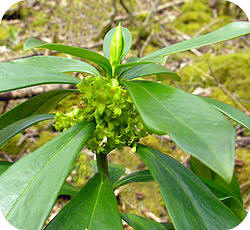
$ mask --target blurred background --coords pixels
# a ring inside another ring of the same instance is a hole
[[[241,9],[232,3],[224,0],[104,0],[26,0],[13,6],[5,15],[0,28],[0,61],[10,61],[17,58],[38,55],[49,55],[64,56],[53,52],[36,49],[27,52],[23,51],[23,45],[26,39],[33,37],[50,42],[59,43],[87,48],[102,53],[102,46],[105,33],[120,22],[131,31],[133,39],[132,49],[128,56],[143,56],[160,48],[213,31],[233,21],[247,20],[246,16]],[[163,81],[165,83],[195,94],[212,97],[234,106],[249,115],[250,101],[249,81],[250,63],[250,36],[244,36],[230,41],[185,52],[167,57],[166,66],[170,69],[179,73],[182,82]],[[137,214],[151,218],[157,221],[168,221],[168,215],[164,205],[157,185],[153,182],[131,184],[118,189],[116,193],[120,210]],[[36,149],[58,134],[54,129],[52,122],[42,122],[17,135],[0,149],[0,160],[15,161]],[[249,210],[250,201],[249,200],[250,182],[248,178],[250,171],[249,157],[250,131],[233,122],[237,131],[236,170],[244,200],[244,207]],[[52,85],[48,86],[39,86],[0,94],[0,114],[5,112],[14,106],[42,92],[70,86]],[[91,163],[94,157],[90,151],[83,149],[79,156],[74,169],[67,180],[74,186],[82,187],[93,174]],[[169,136],[157,136],[153,135],[144,139],[143,142],[179,160],[184,164],[188,164],[189,156],[181,151],[174,143]],[[131,153],[129,147],[109,154],[110,162],[124,165],[127,174],[146,167],[136,154]],[[59,103],[56,110],[65,111],[70,110],[71,106],[79,102],[78,96],[72,96]],[[54,216],[63,205],[68,201],[69,197],[65,196],[59,198],[50,218]]]

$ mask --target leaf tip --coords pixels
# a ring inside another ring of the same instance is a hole
[[[43,41],[33,38],[29,38],[29,39],[25,41],[23,49],[25,50],[25,51],[30,49],[35,48],[42,45],[48,43],[44,41]]]

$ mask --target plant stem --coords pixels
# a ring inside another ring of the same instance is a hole
[[[106,174],[109,178],[108,162],[107,158],[107,154],[105,154],[99,153],[101,154],[96,154],[97,163],[98,171],[99,172]]]

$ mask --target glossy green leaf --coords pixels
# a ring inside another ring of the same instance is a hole
[[[62,187],[58,195],[68,195],[72,197],[76,196],[80,190],[80,189],[77,188],[66,182],[65,182]],[[14,164],[13,162],[1,161],[0,162],[0,175],[5,171],[12,165]]]
[[[32,153],[22,158],[5,171],[0,177],[0,209],[9,222],[16,227],[20,229],[31,230],[41,230],[53,206],[59,192],[65,180],[72,168],[78,153],[91,135],[94,129],[94,124],[92,123],[81,122],[67,130]]]
[[[124,66],[126,67],[121,68],[121,70],[119,70],[119,75],[120,79],[121,77],[124,73],[130,69],[135,68],[132,66],[133,67],[128,67]],[[124,63],[128,64],[134,62],[135,62],[140,59],[137,57],[132,57],[134,56],[130,57],[126,60],[126,62]],[[149,64],[148,62],[147,64]]]
[[[80,189],[66,182],[65,182],[62,187],[59,193],[57,194],[60,195],[67,195],[73,197],[74,197],[79,193]]]
[[[168,79],[172,79],[178,81],[180,81],[180,77],[176,73],[169,70],[165,67],[160,65],[154,64],[156,63],[153,63],[149,64],[137,66],[128,70],[128,71],[123,74],[121,78],[127,79],[129,80],[140,77],[155,75],[160,76],[162,80]]]
[[[109,164],[109,166],[110,180],[112,184],[116,182],[124,173],[125,172],[125,168],[123,166],[116,164]]]
[[[229,207],[234,214],[242,221],[246,216],[246,213],[243,207],[243,203],[237,199],[237,197],[229,190],[222,185],[218,183],[217,182],[217,181],[210,180],[206,178],[200,177],[201,180],[218,198],[220,200],[228,207]]]
[[[229,196],[229,197],[220,198],[220,202],[221,200],[226,206],[230,208],[230,210],[241,220],[239,221],[243,221],[247,215],[247,213],[244,209],[242,204],[234,197]]]
[[[126,222],[135,230],[165,230],[170,229],[165,227],[161,224],[152,220],[138,216],[134,214],[125,213],[121,213],[122,219]]]
[[[91,74],[95,76],[99,76],[100,74],[96,68],[85,62],[70,58],[61,57],[49,56],[33,56],[35,57],[31,57],[22,59],[18,59],[12,62],[19,64],[32,66],[42,68],[51,71],[63,73],[70,72],[82,72]]]
[[[245,218],[245,212],[243,206],[243,202],[240,190],[240,188],[235,172],[232,179],[230,183],[228,183],[198,160],[195,158],[191,156],[190,163],[191,170],[198,176],[199,176],[203,183],[206,184],[209,189],[232,210],[239,219],[242,220]]]
[[[18,133],[35,124],[42,121],[49,120],[54,118],[54,115],[52,114],[40,114],[31,116],[28,117],[11,124],[4,128],[0,130],[0,146],[1,146],[7,141]]]
[[[113,184],[117,181],[118,181],[120,177],[124,174],[125,170],[125,168],[123,166],[116,164],[109,163],[108,168],[109,166],[109,173],[110,179],[109,177],[111,184]],[[98,170],[96,161],[91,161],[92,166],[95,174],[96,172],[97,174]]]
[[[228,183],[224,180],[218,175],[211,170],[205,165],[197,159],[196,158],[191,156],[190,161],[190,167],[193,172],[202,179],[206,179],[210,181],[215,185],[217,184],[223,188],[223,192],[222,190],[220,191],[224,193],[224,195],[220,195],[218,192],[218,197],[220,198],[229,196],[233,196],[237,199],[243,204],[243,202],[242,198],[239,184],[236,176],[234,172],[232,179],[230,183]]]
[[[71,229],[78,230],[86,230],[84,229],[93,230],[122,230],[123,228],[121,218],[119,213],[117,204],[116,199],[113,192],[112,187],[107,177],[103,174],[98,173],[91,179],[88,182],[73,200],[64,207],[59,213],[50,223],[46,228],[46,230],[67,230]]]
[[[125,71],[124,70],[126,71],[133,67],[138,66],[144,65],[152,63],[157,63],[164,64],[165,62],[165,58],[164,58],[160,56],[157,56],[155,57],[145,59],[142,61],[141,62],[138,58],[138,60],[134,62],[127,62],[124,64],[117,65],[115,69],[115,73],[113,74],[118,75],[119,75],[121,71]],[[125,72],[121,72],[123,73]]]
[[[213,106],[218,110],[226,115],[235,121],[249,129],[250,129],[250,117],[246,115],[246,114],[230,105],[227,104],[211,98],[205,97],[200,97],[204,100],[209,103]]]
[[[126,185],[130,183],[139,182],[149,182],[153,180],[152,176],[149,171],[150,170],[140,170],[142,171],[137,171],[130,174],[122,178],[118,181],[117,181],[113,184],[113,188],[116,189],[119,187]]]
[[[105,72],[107,74],[110,76],[112,75],[112,69],[109,60],[103,56],[95,52],[88,50],[82,48],[69,46],[68,45],[49,43],[36,39],[32,38],[26,41],[24,45],[24,50],[26,50],[36,48],[45,48],[50,50],[54,50],[59,52],[68,54],[72,55],[76,57],[79,57],[83,59],[88,60],[100,66]]]
[[[250,23],[248,22],[233,22],[217,30],[207,34],[178,43],[172,45],[159,50],[152,53],[140,59],[141,62],[145,59],[152,57],[159,56],[163,56],[193,49],[219,42],[220,42],[238,37],[250,33]]]
[[[167,230],[175,230],[175,229],[172,223],[162,223],[162,224],[166,229]]]
[[[0,175],[10,167],[10,166],[14,163],[5,161],[0,161]]]
[[[173,139],[186,153],[190,153],[217,173],[227,181],[231,180],[233,174],[235,150],[235,131],[233,127],[221,113],[217,111],[203,100],[193,95],[169,86],[157,83],[146,81],[124,81],[123,84],[127,89],[131,97],[146,126],[153,132],[159,134],[169,134]]]
[[[49,112],[56,107],[57,104],[63,99],[73,93],[79,93],[79,90],[66,89],[64,90],[55,90],[40,94],[31,98],[31,99],[25,101],[25,102],[18,105],[12,109],[0,116],[0,130],[12,124],[30,116],[36,115],[39,114],[44,114]]]
[[[10,91],[11,90],[23,88],[31,86],[46,84],[76,84],[81,81],[77,78],[61,73],[46,70],[41,68],[12,63],[6,63],[0,62],[0,92]]]
[[[137,57],[132,56],[130,57],[126,60],[126,63],[129,63],[138,61],[140,59]]]
[[[104,39],[103,48],[104,54],[108,60],[109,58],[110,60],[110,51],[111,41],[115,32],[115,31],[117,27],[113,28],[105,35]],[[132,43],[132,38],[131,34],[129,30],[123,27],[122,28],[122,34],[124,38],[125,43],[124,54],[123,58],[125,58],[125,57],[129,51],[131,47]]]
[[[200,180],[193,172],[174,159],[167,155],[159,152],[148,147],[140,145],[137,149],[137,152],[148,167],[154,179],[158,182],[160,189],[162,195],[169,214],[176,230],[190,229],[201,230],[231,229],[241,222],[221,201],[219,201],[216,197]]]

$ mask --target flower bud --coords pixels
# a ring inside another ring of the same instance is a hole
[[[122,58],[124,51],[124,39],[122,33],[122,28],[119,23],[119,25],[117,27],[115,32],[111,41],[110,52],[110,62],[113,69],[114,69],[115,66],[121,63]]]

